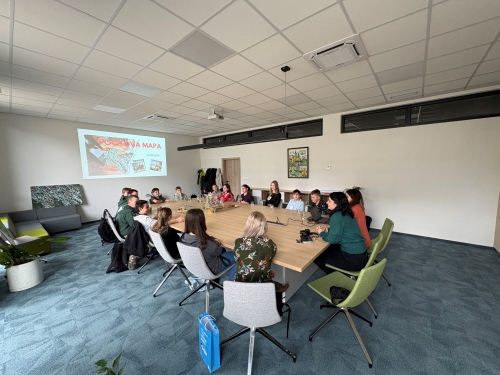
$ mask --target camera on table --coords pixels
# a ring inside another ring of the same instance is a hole
[[[300,230],[300,239],[302,242],[306,241],[310,241],[310,237],[311,233],[309,229],[302,229],[304,230]]]

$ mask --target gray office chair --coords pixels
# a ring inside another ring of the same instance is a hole
[[[223,275],[227,273],[234,265],[233,265],[220,273],[216,275],[208,268],[201,250],[198,248],[188,246],[179,242],[178,245],[178,249],[185,267],[196,277],[205,279],[205,283],[202,284],[195,289],[178,304],[180,305],[194,294],[199,291],[202,287],[206,286],[206,312],[209,313],[210,286],[212,285],[222,290],[224,288],[214,279],[218,279]]]
[[[163,274],[164,278],[155,290],[153,296],[155,298],[158,291],[166,281],[175,269],[179,270],[184,278],[188,283],[191,287],[191,283],[181,267],[180,266],[182,263],[182,259],[176,259],[171,256],[166,247],[164,243],[160,234],[149,230],[149,234],[152,240],[155,247],[159,254],[164,260],[166,264],[172,266]]]
[[[296,355],[292,353],[268,333],[261,328],[279,323],[281,319],[276,306],[276,295],[274,283],[250,283],[244,282],[224,281],[224,306],[223,315],[228,319],[239,325],[246,327],[220,342],[220,346],[243,334],[250,331],[250,338],[248,360],[247,374],[251,374],[252,370],[253,353],[255,337],[255,332],[258,332],[277,346],[292,358],[294,363],[296,362]]]
[[[261,197],[257,196],[253,196],[255,206],[256,205],[262,205],[262,201]]]

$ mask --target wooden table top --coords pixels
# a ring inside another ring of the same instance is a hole
[[[244,204],[237,207],[226,207],[214,213],[204,210],[208,234],[216,238],[227,248],[233,249],[235,240],[242,236],[247,217],[253,211],[259,211],[263,213],[268,221],[276,221],[277,217],[283,225],[268,223],[268,237],[277,244],[277,252],[272,263],[300,272],[304,271],[313,261],[329,244],[319,238],[310,243],[297,243],[296,239],[300,238],[300,230],[308,228],[314,233],[316,226],[309,223],[301,224],[301,215],[296,211],[274,208],[272,212],[269,207],[256,205],[252,208],[249,204]],[[184,203],[188,208],[204,208],[204,204],[194,200],[151,205],[155,214],[158,207],[171,207],[173,214],[173,219],[177,218],[183,214],[176,212]],[[184,232],[184,223],[178,223],[171,226],[177,230]],[[288,220],[289,218],[297,221]]]

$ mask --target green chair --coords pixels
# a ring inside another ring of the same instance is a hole
[[[380,233],[372,242],[371,247],[371,251],[370,256],[365,267],[364,268],[370,267],[375,263],[375,259],[380,251],[383,241],[384,236]],[[333,266],[327,263],[326,266],[342,273],[350,277],[355,280],[359,277],[360,271],[350,271],[346,270]],[[377,319],[378,315],[376,311],[370,302],[367,297],[366,302],[372,311],[374,315],[375,319]]]
[[[382,228],[381,231],[377,237],[372,240],[372,246],[367,250],[369,254],[370,253],[373,246],[373,242],[378,240],[379,236],[383,235],[383,239],[381,248],[379,249],[379,253],[383,252],[385,249],[393,231],[394,226],[394,222],[390,219],[386,218]],[[390,285],[391,287],[391,283],[389,279],[388,279],[383,273],[382,276],[386,281],[389,287]],[[376,259],[374,263],[377,263]]]
[[[370,369],[373,363],[352,319],[351,314],[367,322],[372,326],[372,323],[352,310],[351,309],[361,304],[372,292],[375,288],[384,270],[387,261],[385,258],[377,264],[365,268],[361,271],[357,280],[354,280],[347,276],[339,272],[334,272],[314,281],[308,283],[308,286],[329,302],[321,305],[321,308],[326,307],[330,307],[335,308],[334,312],[327,317],[308,337],[310,342],[316,334],[342,310],[349,322],[368,361]],[[348,297],[342,301],[336,300],[332,301],[329,290],[331,286],[335,286],[342,287],[351,291]]]

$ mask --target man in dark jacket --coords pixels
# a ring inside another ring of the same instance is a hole
[[[127,205],[120,207],[116,215],[116,225],[119,233],[123,238],[127,235],[130,228],[134,222],[135,208],[137,200],[138,202],[138,197],[134,195],[129,195]]]

